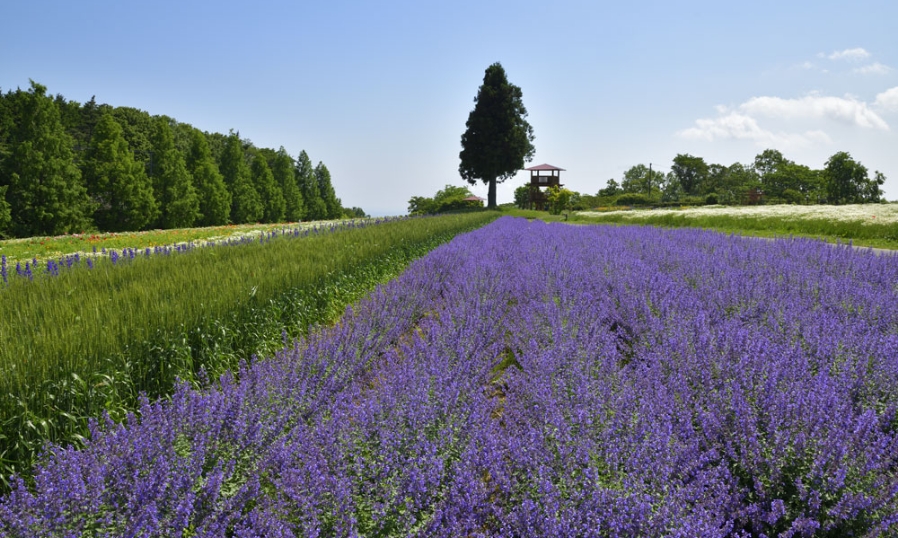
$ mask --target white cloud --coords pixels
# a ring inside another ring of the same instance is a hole
[[[872,74],[873,75],[883,75],[889,73],[893,69],[889,67],[878,62],[858,68],[853,69],[853,72],[858,73],[864,75]]]
[[[827,134],[819,130],[808,131],[804,133],[777,133],[761,128],[756,119],[748,115],[733,111],[717,118],[696,120],[696,126],[678,132],[677,135],[687,139],[713,141],[719,139],[726,139],[747,140],[755,142],[759,147],[781,147],[785,149],[811,146],[817,143],[830,143],[831,139]]]
[[[865,103],[848,96],[842,98],[812,94],[798,99],[787,99],[765,96],[752,98],[739,106],[739,110],[750,115],[761,115],[774,118],[787,119],[818,119],[825,118],[866,128],[874,128],[882,130],[889,130],[888,124]]]
[[[859,48],[846,49],[842,51],[837,51],[825,57],[831,60],[841,60],[858,61],[870,57],[870,53],[863,48],[857,47]]]
[[[898,87],[894,87],[877,95],[874,104],[877,107],[884,110],[894,112],[898,112]]]

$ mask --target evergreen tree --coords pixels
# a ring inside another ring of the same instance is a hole
[[[199,201],[191,177],[187,169],[183,154],[176,149],[171,128],[167,118],[161,117],[155,120],[155,126],[152,138],[152,179],[155,196],[160,205],[161,215],[159,221],[160,227],[168,229],[190,227],[200,218]]]
[[[132,152],[147,165],[149,173],[152,175],[153,170],[149,169],[151,165],[151,156],[153,152],[152,139],[156,126],[154,119],[146,112],[132,107],[117,107],[112,110],[113,116],[123,129],[123,134]]]
[[[293,160],[282,146],[269,162],[273,174],[276,182],[280,186],[285,202],[285,219],[290,222],[297,222],[302,219],[304,210],[302,194],[298,187],[294,170],[294,164]]]
[[[514,176],[524,166],[524,162],[532,159],[535,149],[532,143],[534,138],[532,128],[526,119],[527,113],[522,100],[522,92],[520,88],[508,82],[506,74],[501,64],[497,62],[488,67],[475,100],[475,108],[470,112],[461,141],[460,163],[459,170],[461,177],[473,185],[479,179],[488,186],[488,208],[496,209],[496,183]]]
[[[224,179],[212,157],[206,137],[201,131],[194,129],[191,138],[191,144],[186,161],[188,171],[193,177],[199,200],[199,209],[201,214],[198,224],[202,226],[210,226],[227,224],[230,215],[231,195],[225,184]]]
[[[264,208],[259,194],[252,183],[250,170],[246,162],[243,146],[237,134],[232,132],[229,137],[222,153],[220,169],[231,196],[231,210],[230,214],[231,222],[238,224],[259,222],[264,217]]]
[[[338,219],[342,217],[342,209],[340,201],[336,196],[334,188],[333,188],[329,171],[323,163],[319,162],[315,169],[315,175],[318,186],[319,194],[325,205],[327,219]]]
[[[275,181],[273,174],[265,159],[261,154],[257,154],[253,160],[251,168],[253,183],[259,193],[264,208],[262,220],[269,223],[283,222],[286,208],[285,200],[280,188]]]
[[[53,235],[83,231],[91,226],[89,215],[89,202],[80,171],[74,164],[72,137],[65,132],[58,109],[52,98],[47,96],[46,87],[32,81],[30,90],[23,97],[21,117],[9,139],[9,155],[4,161],[3,177],[9,180],[7,196],[13,218],[12,233],[18,236]]]
[[[154,197],[152,185],[146,175],[143,162],[135,161],[123,136],[121,127],[108,112],[103,114],[93,129],[93,137],[85,154],[83,172],[86,185],[94,207],[94,221],[102,231],[119,231],[140,230],[157,219],[160,213],[158,205]]]
[[[6,237],[8,229],[11,223],[11,210],[10,206],[6,200],[6,193],[8,189],[8,186],[0,186],[0,237]]]
[[[302,194],[305,207],[305,220],[322,220],[327,218],[327,207],[324,201],[319,194],[318,183],[315,172],[307,153],[303,150],[300,154],[296,164],[296,176],[298,186]]]

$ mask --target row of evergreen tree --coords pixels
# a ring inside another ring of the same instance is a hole
[[[97,104],[94,98],[84,104],[48,95],[46,87],[32,81],[30,89],[0,92],[0,236],[24,237],[93,231],[133,231],[156,228],[176,228],[262,222],[291,222],[366,216],[360,208],[344,209],[334,190],[328,169],[321,161],[314,168],[305,150],[295,160],[283,149],[258,148],[232,131],[227,135],[206,132],[164,116],[154,116],[134,108]]]

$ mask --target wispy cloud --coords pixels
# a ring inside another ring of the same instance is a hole
[[[813,94],[795,99],[791,99],[769,96],[754,97],[735,107],[716,106],[718,117],[697,119],[694,126],[677,132],[677,136],[688,139],[709,141],[730,139],[754,141],[758,146],[792,149],[832,143],[830,136],[822,129],[805,130],[801,132],[775,131],[763,126],[760,120],[766,118],[783,121],[832,121],[860,128],[887,131],[891,128],[869,105],[851,96],[837,97]],[[877,96],[875,106],[884,110],[898,110],[898,87]]]
[[[857,68],[853,69],[853,72],[864,75],[882,75],[887,74],[892,71],[892,68],[878,62]]]
[[[817,143],[831,143],[831,138],[821,130],[815,130],[798,133],[774,132],[761,127],[754,117],[734,111],[716,118],[708,119],[698,119],[695,126],[678,132],[678,136],[688,139],[712,141],[722,139],[748,140],[754,142],[760,147],[781,147],[786,149],[811,146]]]
[[[898,112],[898,87],[894,87],[877,95],[874,104],[877,108],[892,112]]]
[[[774,118],[793,119],[818,119],[825,118],[866,128],[889,130],[888,124],[865,103],[850,97],[837,97],[812,94],[798,99],[786,99],[768,96],[754,97],[739,106],[739,110],[751,115],[761,115]]]
[[[863,48],[858,47],[856,48],[847,49],[840,51],[836,51],[828,55],[822,53],[818,56],[827,58],[831,60],[840,60],[859,61],[870,57],[872,55]]]

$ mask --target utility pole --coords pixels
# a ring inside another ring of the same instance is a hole
[[[651,195],[652,175],[652,163],[650,162],[648,175],[646,185],[647,190],[646,194],[650,196]]]

